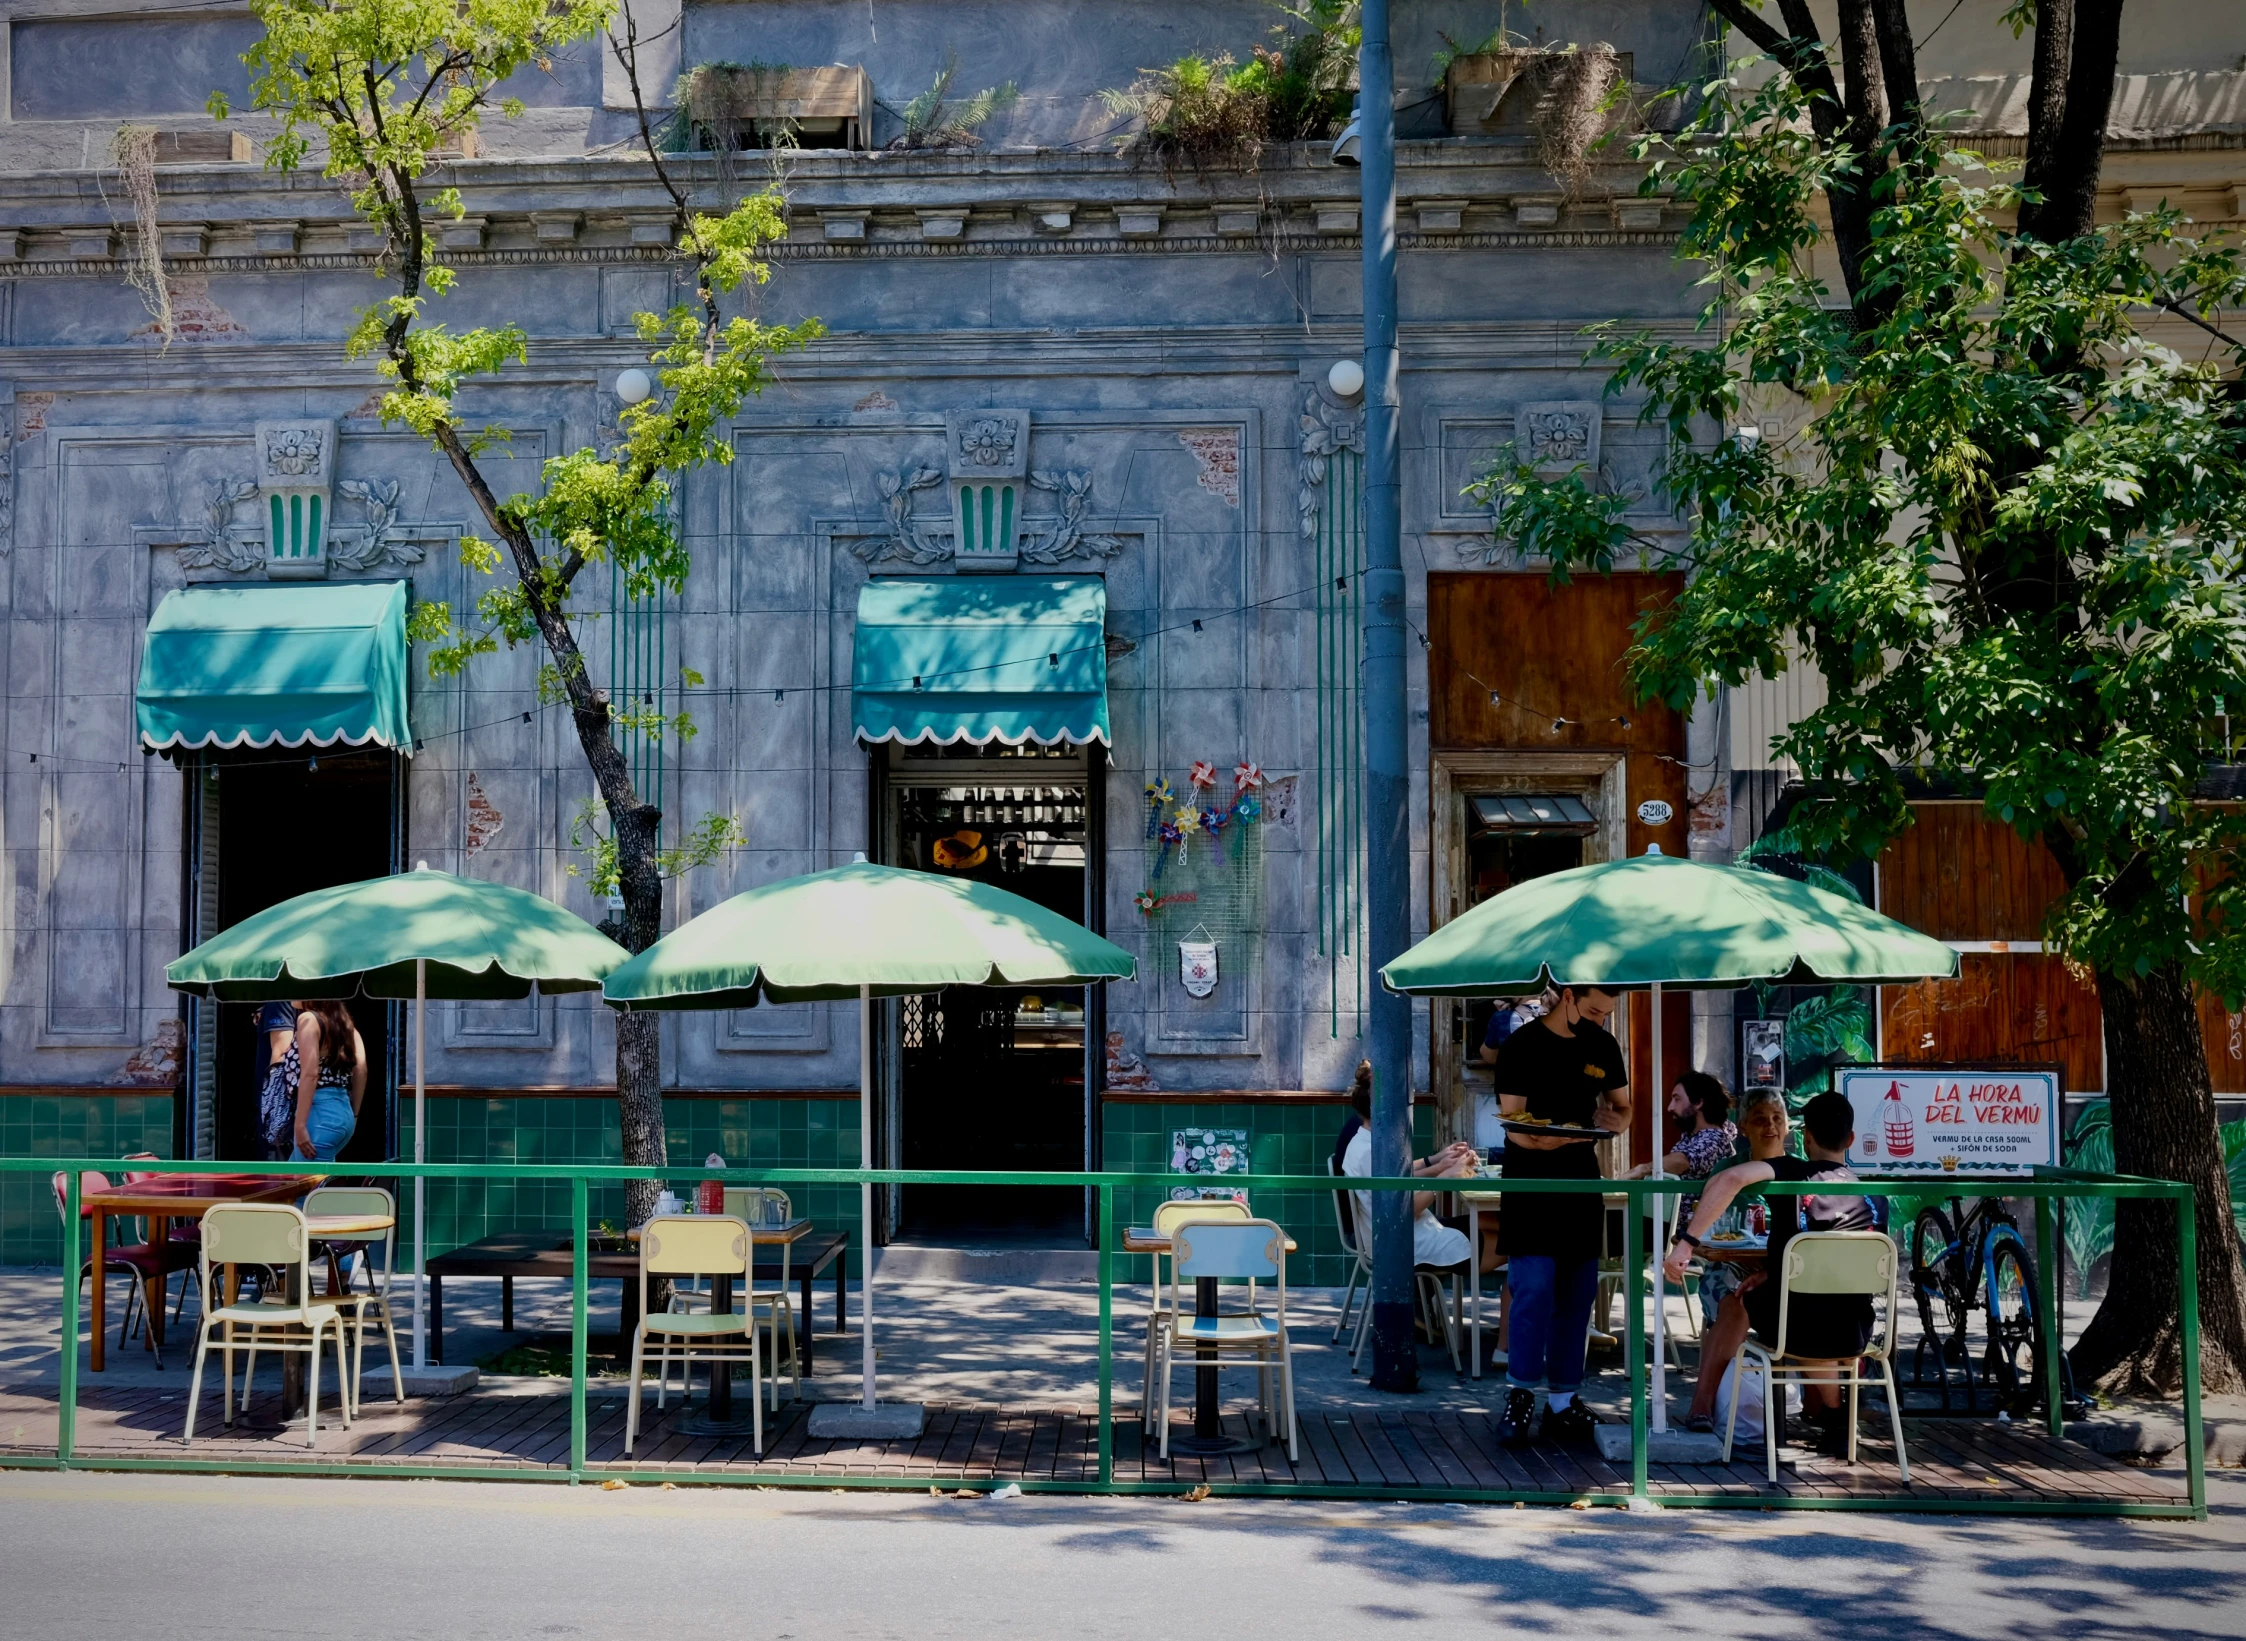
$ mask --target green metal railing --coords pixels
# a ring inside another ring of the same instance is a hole
[[[1117,1249],[1116,1192],[1166,1189],[1178,1179],[1171,1174],[470,1164],[302,1164],[166,1161],[164,1172],[291,1175],[336,1174],[395,1180],[569,1180],[572,1185],[572,1364],[569,1462],[565,1471],[490,1465],[404,1465],[307,1458],[295,1461],[130,1457],[75,1450],[82,1248],[80,1173],[133,1167],[116,1159],[0,1158],[0,1173],[66,1174],[61,1325],[58,1440],[55,1455],[0,1455],[0,1467],[589,1481],[645,1479],[647,1469],[593,1465],[587,1454],[590,1186],[596,1181],[713,1179],[736,1185],[972,1185],[986,1187],[1082,1187],[1098,1192],[1098,1465],[1092,1481],[997,1477],[980,1484],[1060,1492],[1177,1493],[1199,1481],[1120,1481],[1114,1471],[1113,1259]],[[1909,1493],[1844,1497],[1662,1492],[1662,1505],[1929,1512],[2107,1515],[2205,1519],[2207,1511],[2195,1225],[2190,1187],[2179,1183],[2045,1168],[2032,1179],[1905,1178],[1765,1184],[1744,1194],[1889,1196],[1938,1189],[1943,1196],[2033,1199],[2041,1247],[2037,1301],[2048,1324],[2057,1316],[2053,1202],[2069,1198],[2168,1200],[2177,1214],[2187,1488],[2181,1503],[2114,1500],[1938,1498]],[[1650,1499],[1645,1300],[1650,1291],[1643,1199],[1684,1194],[1677,1180],[1504,1181],[1506,1195],[1585,1194],[1626,1197],[1622,1267],[1627,1274],[1626,1342],[1633,1451],[1628,1495],[1398,1484],[1209,1482],[1214,1491],[1268,1496],[1414,1498],[1432,1501],[1574,1503]],[[922,1489],[929,1478],[663,1470],[662,1479],[676,1483]],[[2045,1325],[2042,1376],[2048,1433],[2064,1433],[2058,1327]],[[1333,1192],[1334,1176],[1229,1175],[1225,1182],[1253,1192]],[[1427,1179],[1349,1180],[1351,1190],[1426,1190]]]

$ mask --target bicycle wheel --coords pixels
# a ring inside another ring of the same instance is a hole
[[[1946,1365],[1957,1360],[1971,1298],[1957,1278],[1953,1250],[1957,1234],[1947,1215],[1939,1207],[1927,1207],[1915,1218],[1909,1238],[1910,1281],[1917,1303],[1926,1346],[1932,1346],[1939,1364]]]
[[[2016,1411],[2040,1401],[2040,1368],[2044,1344],[2042,1322],[2037,1305],[2034,1273],[2026,1247],[2016,1236],[1998,1234],[1988,1253],[1988,1343],[1986,1359],[1987,1378],[2004,1402]]]

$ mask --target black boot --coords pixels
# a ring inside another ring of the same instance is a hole
[[[1528,1447],[1532,1439],[1531,1426],[1535,1415],[1536,1397],[1534,1391],[1524,1388],[1511,1388],[1508,1393],[1498,1432],[1500,1446],[1514,1451]]]

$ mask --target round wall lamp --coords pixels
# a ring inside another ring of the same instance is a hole
[[[1345,358],[1332,363],[1327,375],[1327,386],[1338,398],[1351,399],[1358,397],[1364,389],[1365,375],[1362,364],[1358,360]]]
[[[653,382],[648,372],[635,367],[626,369],[619,374],[615,382],[615,391],[619,400],[626,405],[638,404],[648,399],[653,390]]]

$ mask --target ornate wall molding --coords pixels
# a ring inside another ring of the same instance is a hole
[[[1340,405],[1315,385],[1305,390],[1300,418],[1298,512],[1299,529],[1304,540],[1315,540],[1326,495],[1327,458],[1341,449],[1364,455],[1366,444],[1364,409]]]

